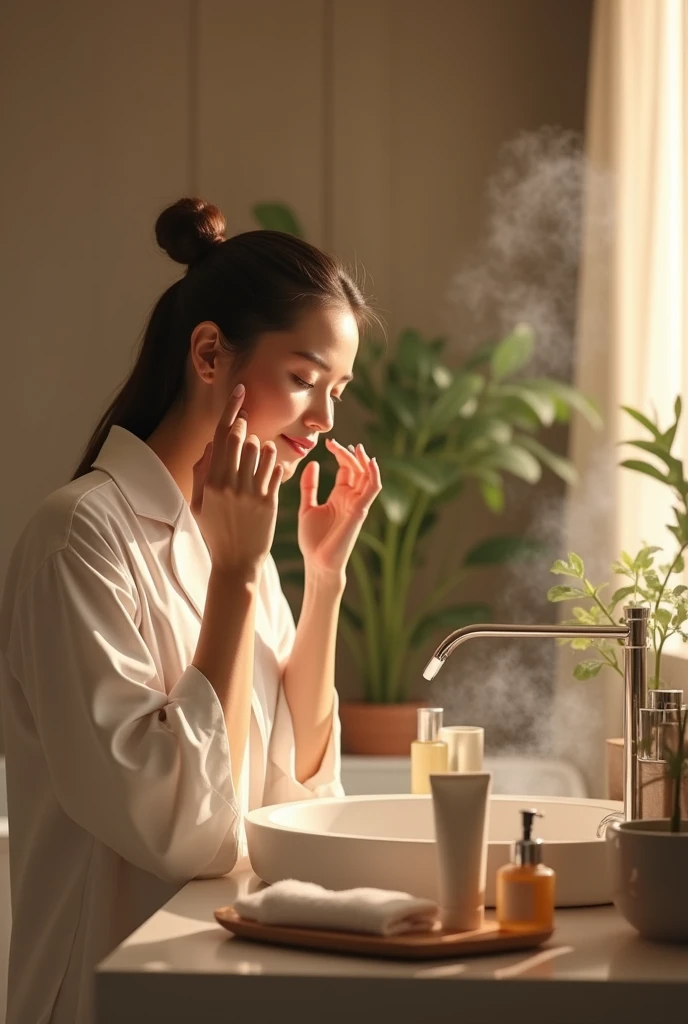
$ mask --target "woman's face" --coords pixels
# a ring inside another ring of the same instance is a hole
[[[244,407],[247,413],[247,431],[257,436],[261,442],[272,440],[276,445],[277,459],[283,466],[283,480],[290,478],[301,461],[318,440],[320,434],[330,432],[333,426],[335,406],[351,376],[359,341],[356,319],[350,310],[331,307],[307,311],[291,331],[265,332],[259,339],[250,361],[239,374],[230,368],[222,384],[224,402],[236,383],[243,383],[246,389]],[[298,447],[297,441],[303,441],[306,447]]]

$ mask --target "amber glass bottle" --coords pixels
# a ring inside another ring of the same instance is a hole
[[[532,839],[533,818],[543,816],[535,810],[522,810],[523,822],[521,839],[512,844],[511,863],[498,869],[496,883],[496,916],[501,928],[511,931],[523,932],[535,930],[550,931],[554,929],[554,910],[555,872],[542,863],[543,842],[539,839]]]

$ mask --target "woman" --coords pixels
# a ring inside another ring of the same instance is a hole
[[[370,505],[381,488],[378,468],[359,444],[353,453],[329,438],[325,443],[340,466],[326,505],[317,503],[318,465],[312,461],[302,473],[298,536],[305,567],[304,602],[296,630],[270,552],[281,483],[333,422],[333,409],[351,378],[361,324],[371,315],[357,287],[332,258],[286,233],[255,231],[224,240],[225,221],[216,207],[185,198],[163,212],[155,225],[158,242],[174,260],[188,265],[187,274],[164,293],[153,310],[135,367],[99,424],[72,481],[45,499],[16,545],[0,614],[0,670],[7,757],[13,915],[7,1024],[82,1024],[90,1019],[93,966],[192,878],[225,875],[247,854],[242,816],[257,805],[341,794],[338,708],[334,680],[335,636],[348,559]]]

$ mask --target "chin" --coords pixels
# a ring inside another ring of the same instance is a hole
[[[281,460],[281,464],[283,468],[282,484],[283,483],[290,479],[294,474],[297,467],[297,462],[289,460]]]

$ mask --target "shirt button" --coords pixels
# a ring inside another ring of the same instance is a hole
[[[158,717],[159,721],[163,722],[166,721],[166,712],[164,709],[159,711]]]

